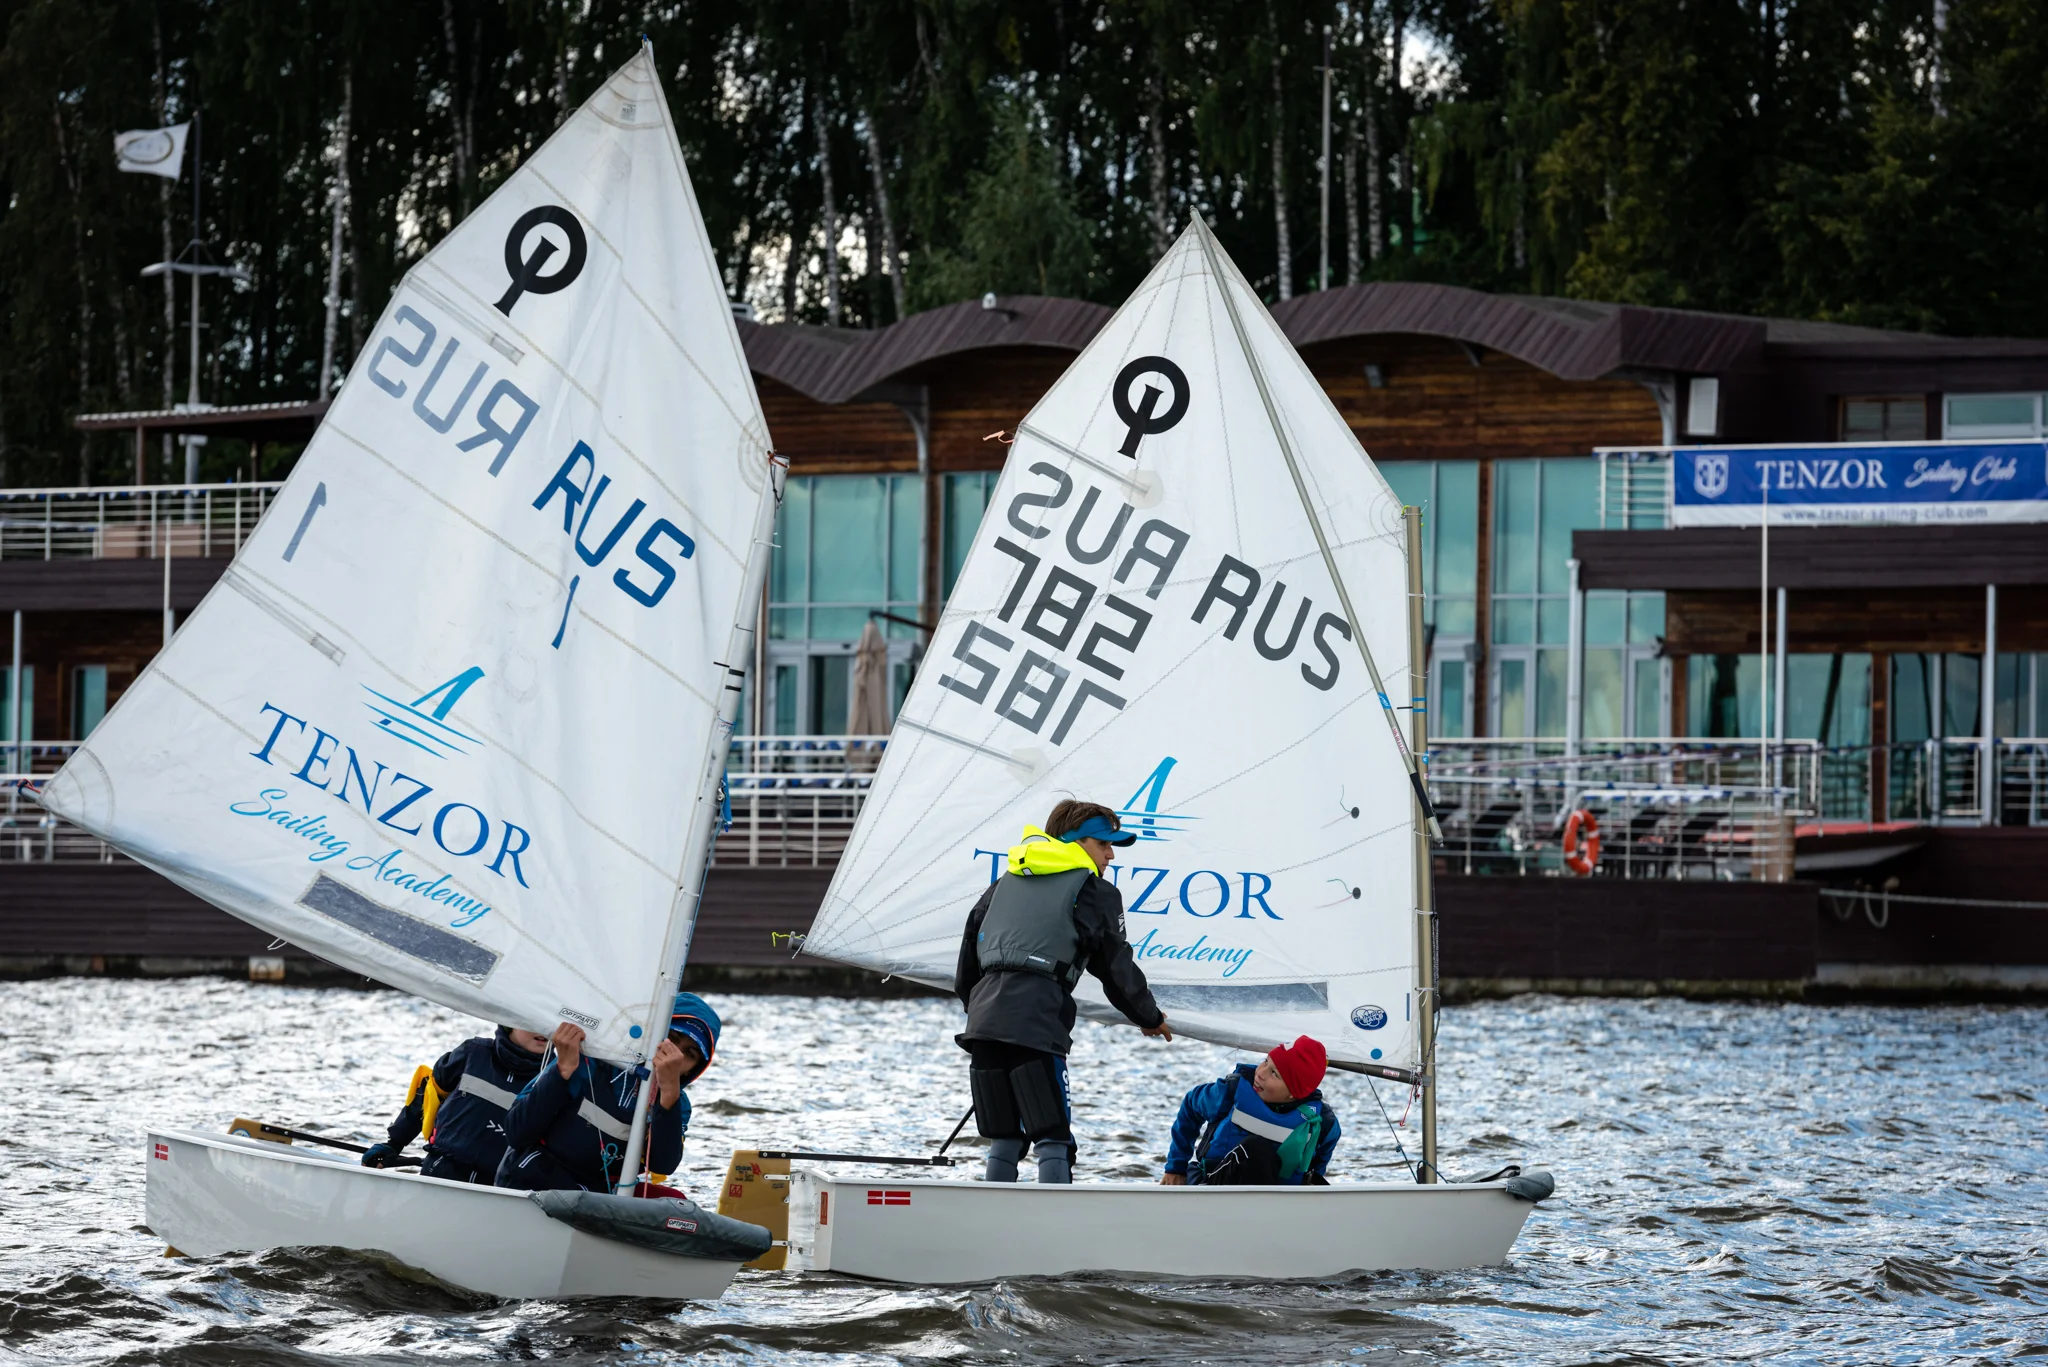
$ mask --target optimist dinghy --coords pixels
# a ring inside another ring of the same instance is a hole
[[[1199,219],[1025,420],[803,953],[949,989],[967,910],[1021,830],[1067,795],[1116,804],[1136,840],[1110,869],[1125,902],[1128,938],[1177,1034],[1260,1052],[1305,1032],[1324,1042],[1332,1065],[1417,1089],[1424,1131],[1416,1183],[1295,1188],[1040,1187],[923,1180],[885,1183],[799,1167],[790,1183],[789,1265],[917,1283],[1087,1271],[1298,1278],[1361,1269],[1462,1267],[1502,1262],[1549,1177],[1513,1169],[1481,1182],[1448,1183],[1436,1169],[1433,1052],[1437,1004],[1428,842],[1436,824],[1411,753],[1425,751],[1417,510],[1404,509],[1319,384]],[[1090,1017],[1121,1022],[1090,978],[1076,996]],[[1369,1142],[1377,1118],[1350,1111],[1352,1143]],[[1413,683],[1400,707],[1388,688]]]
[[[540,1032],[574,1020],[592,1056],[643,1064],[663,1034],[694,919],[772,526],[780,474],[649,50],[643,48],[463,223],[409,272],[284,490],[216,588],[43,793],[44,805],[229,912],[336,963],[457,1010]],[[150,1227],[188,1255],[306,1244],[381,1251],[474,1290],[502,1295],[716,1296],[754,1248],[697,1244],[695,1256],[648,1251],[663,1238],[504,1192],[351,1165],[283,1146],[161,1130],[148,1139]],[[642,1088],[621,1171],[639,1173],[649,1085]],[[704,1221],[679,1207],[661,1228],[694,1235]]]

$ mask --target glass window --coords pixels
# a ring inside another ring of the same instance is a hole
[[[999,478],[999,471],[986,471],[944,475],[941,487],[943,593],[950,597]]]
[[[1560,649],[1537,651],[1537,687],[1536,730],[1533,734],[1540,736],[1561,736],[1565,734],[1568,696],[1569,651]]]
[[[1570,589],[1568,562],[1572,554],[1572,532],[1577,529],[1591,529],[1599,527],[1599,464],[1593,458],[1546,459],[1541,462],[1541,533],[1539,591],[1546,594],[1566,594]]]
[[[106,711],[107,667],[103,665],[82,665],[73,669],[72,720],[71,739],[85,740],[103,718]]]
[[[1585,604],[1585,641],[1589,646],[1622,644],[1626,637],[1627,597],[1618,593],[1588,593]]]
[[[1926,740],[1937,735],[1933,706],[1938,672],[1938,657],[1919,653],[1893,654],[1890,705],[1890,740],[1901,743]]]
[[[1426,622],[1447,638],[1469,639],[1475,628],[1478,466],[1476,461],[1426,462],[1387,462],[1378,467],[1402,503],[1422,509],[1422,540]]]
[[[1898,397],[1847,398],[1842,401],[1839,438],[1846,442],[1917,441],[1926,439],[1926,401],[1921,395]]]
[[[1497,734],[1506,737],[1523,737],[1528,735],[1529,710],[1527,704],[1527,661],[1520,658],[1504,658],[1499,661],[1498,670],[1499,691],[1498,706],[1499,721]]]
[[[1666,610],[1664,594],[1659,591],[1629,594],[1629,619],[1628,640],[1634,644],[1655,644],[1663,635],[1665,630]]]
[[[780,735],[799,734],[798,715],[798,667],[791,663],[774,667],[774,706],[773,733]]]
[[[1981,437],[2025,437],[2040,433],[2040,394],[2002,394],[1997,395],[1950,395],[1945,398],[1944,436],[1954,438]]]
[[[1869,654],[1789,654],[1786,661],[1786,737],[1814,740],[1828,747],[1862,746],[1871,743],[1870,701],[1872,658]]]
[[[1761,659],[1759,655],[1697,655],[1687,658],[1687,735],[1702,738],[1756,738],[1760,736],[1761,684]]]
[[[1537,504],[1540,461],[1514,460],[1495,463],[1494,592],[1528,594],[1536,590],[1537,528]]]
[[[1943,682],[1942,735],[1949,737],[1976,737],[1982,734],[1981,656],[1949,653],[1943,658],[1942,678]]]
[[[1662,660],[1639,657],[1633,660],[1633,734],[1644,737],[1660,737],[1666,734],[1669,719],[1665,714],[1662,684]]]
[[[1584,654],[1583,677],[1582,734],[1589,738],[1615,738],[1625,736],[1623,713],[1624,703],[1623,676],[1624,651],[1617,649],[1588,649]]]
[[[12,666],[0,666],[0,740],[14,741],[13,727],[16,714]],[[22,739],[32,741],[35,735],[34,714],[35,675],[33,665],[24,665],[22,669],[21,714],[24,735]],[[12,767],[0,764],[0,768]]]
[[[802,476],[789,478],[778,517],[777,547],[770,576],[770,639],[848,641],[857,639],[873,611],[880,610],[911,619],[919,618],[918,566],[922,536],[922,494],[919,476],[907,475]],[[888,634],[900,637],[914,629],[892,623]]]
[[[1439,696],[1431,713],[1432,733],[1447,739],[1464,738],[1466,731],[1467,679],[1468,667],[1464,660],[1443,660],[1439,666]]]

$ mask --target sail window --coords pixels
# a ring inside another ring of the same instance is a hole
[[[422,920],[383,906],[323,873],[300,900],[301,905],[341,923],[401,953],[455,975],[482,983],[488,977],[501,957],[498,952]]]

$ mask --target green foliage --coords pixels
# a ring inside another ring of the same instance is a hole
[[[1073,187],[1056,163],[1057,149],[1049,145],[1031,110],[1020,101],[1010,100],[999,113],[986,169],[974,175],[960,206],[959,246],[933,249],[912,290],[917,307],[930,307],[988,293],[1087,297],[1093,293],[1094,258],[1091,226],[1076,208]]]
[[[1433,279],[1486,288],[1977,333],[2038,334],[2048,316],[2048,185],[2037,165],[2048,136],[2048,7],[2035,0],[1504,0],[1272,0],[1257,6],[1165,0],[193,0],[0,0],[0,482],[128,479],[134,452],[119,436],[84,439],[68,425],[78,411],[155,407],[186,394],[184,293],[167,328],[161,283],[138,272],[195,237],[254,277],[251,289],[207,286],[202,396],[214,402],[302,399],[318,392],[343,92],[352,92],[336,370],[354,360],[403,272],[511,172],[648,35],[730,289],[765,317],[827,322],[826,250],[839,251],[842,326],[865,327],[988,290],[1121,300],[1193,213],[1203,215],[1266,297],[1315,284],[1324,29],[1333,35],[1332,280],[1359,279]],[[204,115],[204,219],[193,224],[191,188],[115,171],[113,134],[191,117]],[[209,447],[207,475],[250,469],[238,446]],[[842,242],[825,243],[827,182]]]

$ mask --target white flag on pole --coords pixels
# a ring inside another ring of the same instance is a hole
[[[189,122],[163,128],[133,130],[117,133],[114,140],[118,169],[123,172],[146,173],[174,180],[181,179],[183,158],[190,126]]]

